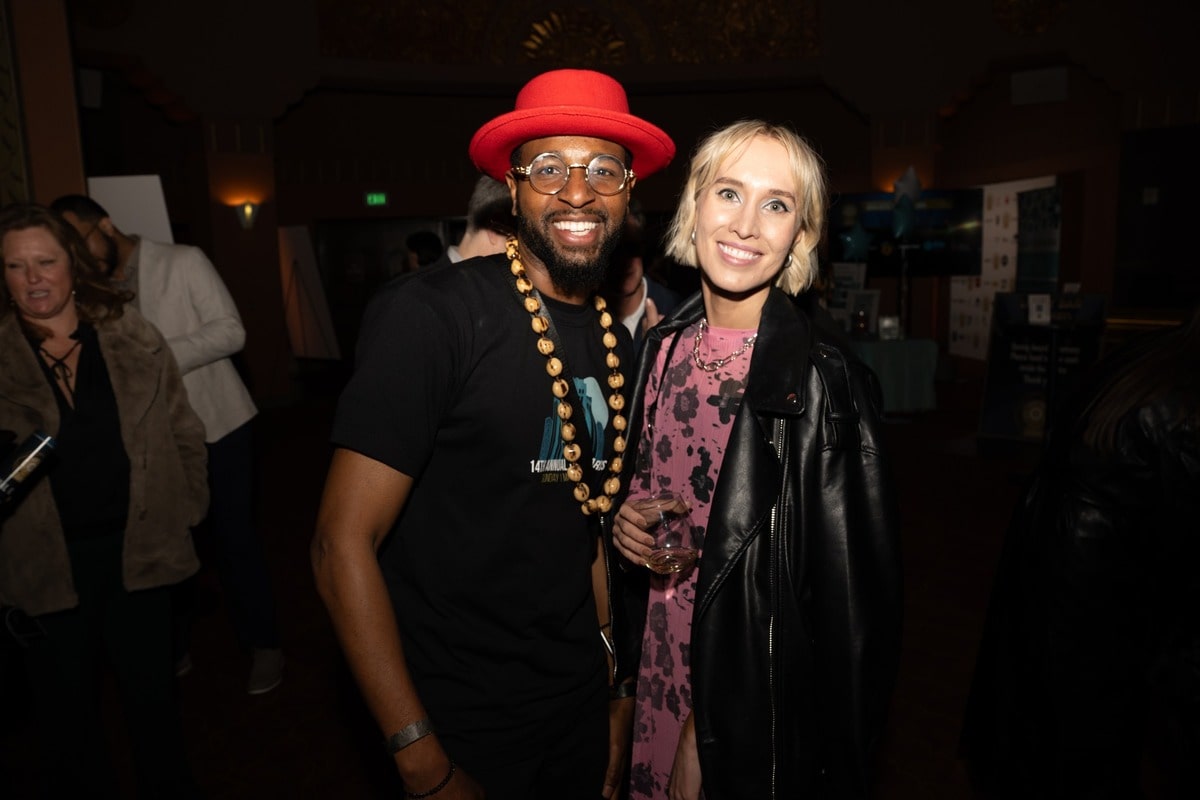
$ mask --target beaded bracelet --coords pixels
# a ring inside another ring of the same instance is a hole
[[[406,797],[416,800],[423,798],[428,798],[438,793],[447,786],[454,775],[456,771],[457,765],[452,759],[449,763],[449,769],[446,775],[441,782],[428,791],[417,793],[405,791]]]

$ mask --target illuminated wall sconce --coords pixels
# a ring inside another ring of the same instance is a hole
[[[242,228],[248,230],[252,228],[259,211],[260,205],[252,202],[246,201],[235,206],[235,211]]]

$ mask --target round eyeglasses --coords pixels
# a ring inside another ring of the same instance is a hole
[[[542,153],[534,158],[528,167],[514,167],[511,171],[515,177],[528,180],[532,188],[541,194],[554,195],[563,189],[569,181],[570,169],[585,169],[585,181],[594,192],[601,195],[612,196],[622,191],[629,180],[636,177],[633,171],[626,168],[622,161],[612,156],[604,155],[595,156],[588,164],[567,164],[561,156],[554,153]]]

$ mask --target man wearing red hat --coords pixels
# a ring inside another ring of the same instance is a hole
[[[313,572],[350,665],[411,798],[566,798],[612,796],[620,776],[631,710],[626,690],[635,665],[608,662],[603,644],[614,616],[606,589],[613,579],[598,536],[618,494],[625,436],[630,337],[595,294],[620,236],[634,182],[668,165],[675,147],[664,131],[630,114],[623,87],[608,76],[585,70],[557,70],[537,76],[519,92],[514,110],[485,124],[472,139],[469,154],[481,171],[508,184],[518,228],[505,253],[415,273],[383,289],[365,315],[354,374],[340,401],[332,437],[336,445],[313,541]]]

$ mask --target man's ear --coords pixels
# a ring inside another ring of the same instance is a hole
[[[105,235],[110,237],[114,235],[116,229],[112,222],[110,217],[104,217],[98,222],[96,227],[104,233]]]
[[[512,203],[510,212],[514,218],[519,216],[518,210],[517,193],[517,182],[509,171],[505,173],[505,180],[510,191],[511,203]]]

